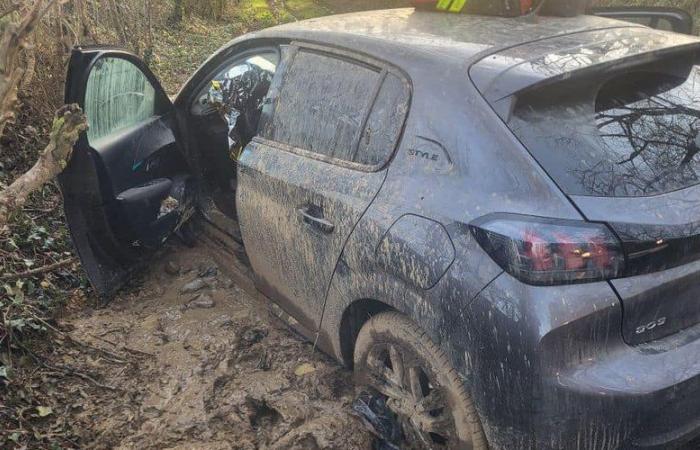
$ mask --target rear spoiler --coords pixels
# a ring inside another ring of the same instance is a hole
[[[476,87],[503,119],[509,114],[513,98],[521,94],[569,79],[601,74],[647,64],[662,58],[685,53],[700,52],[700,39],[690,36],[656,31],[643,27],[625,27],[591,31],[554,38],[514,47],[483,58],[471,66],[469,75]]]
[[[671,30],[678,33],[687,34],[693,34],[694,19],[688,12],[679,8],[670,7],[630,6],[618,6],[614,7],[596,7],[588,9],[588,13],[597,16],[626,21],[626,20],[647,22],[649,27],[657,29],[665,29],[662,25],[670,26]]]

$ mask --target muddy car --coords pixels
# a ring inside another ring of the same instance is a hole
[[[563,449],[668,448],[692,441],[700,432],[700,66],[700,38],[597,16],[504,18],[398,9],[327,17],[272,28],[235,39],[207,60],[172,101],[143,62],[128,52],[106,47],[74,49],[69,69],[65,101],[82,105],[91,127],[77,142],[71,162],[60,179],[72,238],[95,291],[106,299],[139,270],[172,233],[206,246],[292,316],[296,329],[355,372],[358,381],[386,400],[410,445],[427,448]],[[689,17],[676,11],[597,11],[664,28],[689,31]]]

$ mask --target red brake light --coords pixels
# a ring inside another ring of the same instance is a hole
[[[542,239],[534,232],[528,229],[524,231],[523,246],[524,255],[530,260],[532,265],[535,270],[542,271],[551,270],[553,267],[553,257],[551,251],[547,242]]]
[[[550,219],[512,214],[492,214],[476,220],[470,226],[472,232],[479,243],[502,268],[515,277],[528,284],[547,285],[587,282],[616,278],[623,273],[624,255],[619,241],[606,225],[579,221]]]

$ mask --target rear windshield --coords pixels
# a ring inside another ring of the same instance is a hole
[[[623,197],[656,195],[700,184],[700,66],[687,56],[685,61],[675,59],[595,80],[572,80],[528,94],[519,99],[509,124],[511,128],[542,166],[568,194]]]

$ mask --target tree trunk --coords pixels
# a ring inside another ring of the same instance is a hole
[[[170,17],[168,21],[172,24],[178,24],[182,21],[183,15],[183,0],[174,0],[174,8]]]

